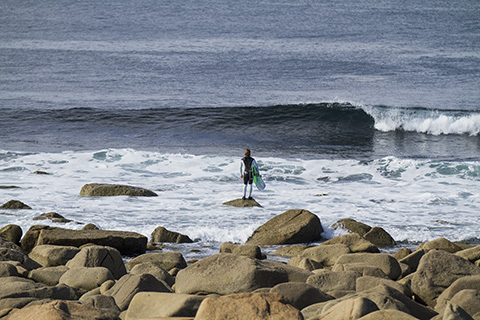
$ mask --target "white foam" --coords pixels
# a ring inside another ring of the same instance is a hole
[[[34,210],[0,210],[11,215],[0,215],[0,226],[12,223],[20,225],[25,232],[33,224],[56,224],[31,220],[42,213],[53,211],[75,221],[95,224],[104,229],[136,231],[147,236],[158,226],[186,234],[204,243],[220,243],[225,241],[244,242],[256,228],[276,215],[290,209],[307,209],[319,216],[326,231],[325,235],[332,238],[336,233],[328,227],[341,218],[353,218],[373,226],[381,226],[397,240],[422,241],[443,237],[453,240],[480,238],[480,223],[478,216],[480,205],[480,162],[452,163],[398,159],[390,157],[366,163],[353,160],[311,160],[271,158],[257,159],[268,188],[263,193],[255,189],[253,195],[263,208],[237,208],[221,205],[226,201],[241,197],[243,187],[239,175],[240,159],[223,156],[199,156],[138,151],[131,149],[110,149],[97,152],[72,152],[31,154],[0,160],[0,173],[1,185],[18,185],[21,189],[0,189],[0,204],[12,199],[20,200],[31,206]],[[91,198],[81,197],[78,192],[85,183],[119,183],[145,187],[158,193],[159,197],[113,197]],[[78,229],[83,225],[70,223],[63,227]],[[50,175],[32,175],[35,170],[47,171]]]

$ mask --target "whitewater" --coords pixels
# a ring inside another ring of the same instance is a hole
[[[45,212],[56,212],[73,221],[59,226],[79,230],[86,223],[93,223],[102,229],[134,231],[149,236],[156,227],[163,226],[170,230],[186,234],[197,242],[191,245],[173,245],[175,249],[183,251],[187,256],[207,254],[216,251],[224,240],[243,244],[257,227],[276,215],[290,209],[306,209],[318,215],[325,230],[323,236],[328,239],[345,231],[331,229],[331,225],[339,219],[352,218],[370,225],[383,227],[402,246],[412,247],[420,242],[445,237],[452,241],[478,243],[480,226],[479,212],[480,206],[480,165],[479,161],[457,163],[453,162],[405,159],[390,157],[369,161],[343,160],[311,160],[276,158],[256,158],[268,187],[263,191],[254,190],[253,196],[261,204],[262,208],[238,208],[222,205],[226,201],[241,197],[242,185],[239,175],[240,157],[214,155],[168,154],[130,149],[109,149],[97,151],[46,153],[28,153],[0,152],[2,185],[14,185],[20,188],[1,190],[2,199],[17,199],[31,206],[33,210],[1,210],[0,225],[17,224],[25,231],[32,225],[39,224],[33,218]],[[78,192],[85,183],[115,183],[139,186],[155,191],[159,197],[81,197]],[[189,253],[190,248],[204,246],[200,253]],[[40,224],[59,225],[44,219]],[[32,174],[35,171],[44,171],[50,175]]]

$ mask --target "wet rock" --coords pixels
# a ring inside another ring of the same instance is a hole
[[[107,184],[101,184],[94,183],[90,184],[87,184],[83,186],[80,192],[81,196],[93,197],[102,196],[144,196],[148,197],[153,196],[159,196],[154,192],[143,188],[125,185]]]
[[[50,220],[55,223],[68,223],[73,221],[65,218],[61,215],[55,212],[47,212],[49,213],[44,213],[39,215],[39,216],[33,218],[33,220]]]
[[[264,245],[275,245],[286,244],[305,243],[317,241],[321,239],[321,234],[323,231],[320,220],[316,215],[306,210],[289,210],[271,219],[255,230],[251,237],[247,241],[248,244]]]
[[[335,230],[340,228],[351,232],[356,233],[362,236],[364,235],[371,230],[370,226],[360,222],[357,222],[356,220],[348,218],[349,219],[342,219],[338,221],[331,226]]]
[[[85,225],[84,225],[82,229],[83,230],[99,230],[101,229],[94,224],[90,223],[89,223]]]
[[[27,205],[20,201],[16,200],[11,200],[0,206],[0,209],[32,209],[31,207]]]
[[[437,299],[443,291],[453,284],[456,280],[465,276],[480,275],[480,268],[468,261],[455,255],[442,250],[431,250],[422,257],[417,270],[412,279],[412,290],[415,295],[431,307],[435,307]]]
[[[11,224],[9,224],[0,229],[0,238],[3,238],[12,242],[18,245],[20,244],[20,240],[22,236],[23,232],[21,228],[17,225]]]
[[[165,228],[160,226],[161,227],[158,227],[153,231],[151,235],[152,239],[152,242],[157,243],[167,242],[168,243],[193,243],[193,241],[187,236],[176,232],[170,231]]]
[[[250,200],[237,199],[229,201],[223,203],[223,205],[227,205],[237,207],[261,207],[261,206],[256,200],[252,199]]]
[[[395,241],[383,228],[379,227],[372,227],[367,233],[363,235],[364,238],[372,243],[377,246],[381,247],[392,246],[396,245]]]
[[[303,319],[300,313],[296,308],[289,304],[287,300],[278,293],[246,293],[234,294],[216,298],[207,298],[202,302],[194,320],[228,319],[231,315],[235,315],[237,319],[254,319],[258,320],[279,319],[299,320]]]
[[[44,175],[49,175],[49,173],[44,171],[36,170],[38,171],[34,171],[33,174]]]

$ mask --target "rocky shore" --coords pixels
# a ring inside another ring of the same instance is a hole
[[[454,243],[442,238],[420,244],[415,251],[403,248],[395,252],[385,252],[395,242],[385,230],[350,219],[340,220],[331,227],[346,229],[349,233],[330,239],[321,239],[322,227],[319,217],[306,210],[287,210],[257,228],[245,244],[223,243],[218,253],[196,261],[186,261],[181,253],[161,250],[161,243],[193,243],[189,237],[159,226],[148,238],[137,233],[103,230],[87,224],[81,231],[39,225],[33,226],[24,234],[19,226],[9,225],[0,229],[0,319],[136,319],[294,319],[317,320],[354,319],[370,320],[391,319],[480,319],[480,246]],[[269,245],[282,246],[272,255],[287,257],[288,263],[273,260],[262,251]]]

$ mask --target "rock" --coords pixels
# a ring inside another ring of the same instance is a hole
[[[0,238],[0,261],[16,261],[22,264],[26,269],[31,270],[42,266],[30,258],[28,256],[20,247],[16,245],[12,242],[2,238]]]
[[[128,306],[135,295],[139,292],[172,292],[168,285],[162,281],[157,279],[153,276],[149,274],[137,274],[133,275],[129,274],[126,274],[119,280],[116,283],[111,289],[108,290],[103,294],[111,296],[114,298],[117,305],[122,311],[127,310]]]
[[[417,250],[423,249],[426,253],[427,252],[431,250],[442,250],[450,253],[454,253],[462,250],[462,247],[461,247],[454,243],[444,238],[439,238],[434,240],[422,243],[418,245]]]
[[[12,242],[18,245],[20,244],[20,240],[22,236],[23,232],[21,228],[17,225],[9,224],[0,229],[0,238],[3,238]]]
[[[321,239],[321,234],[323,231],[320,220],[316,215],[306,210],[289,210],[271,219],[255,230],[251,237],[247,241],[248,244],[264,245],[277,245],[286,244],[305,243],[317,241]]]
[[[361,277],[360,273],[352,271],[337,272],[331,271],[326,271],[319,274],[312,275],[307,279],[306,283],[311,285],[321,291],[326,292],[337,290],[352,291],[356,291],[356,282],[357,278]]]
[[[412,251],[410,249],[406,248],[401,248],[396,252],[392,254],[392,257],[397,258],[395,259],[400,260],[406,257],[412,253]]]
[[[38,299],[36,298],[29,297],[26,297],[22,298],[11,298],[1,299],[0,302],[0,319],[5,319],[2,316],[1,310],[4,309],[20,309],[31,303],[31,302],[38,301]]]
[[[33,248],[33,250],[29,253],[29,257],[44,267],[47,267],[64,265],[78,253],[81,250],[72,246],[43,245],[40,245]]]
[[[373,244],[356,233],[347,234],[335,237],[322,243],[321,245],[343,244],[349,247],[352,252],[361,252],[380,253],[379,249]]]
[[[474,320],[468,313],[459,306],[452,304],[449,303],[446,308],[442,319],[445,320]]]
[[[305,257],[300,256],[297,256],[293,257],[289,260],[288,265],[306,270],[311,271],[318,269],[322,269],[323,265],[320,263]]]
[[[14,276],[19,276],[17,269],[13,264],[6,262],[0,262],[0,278]]]
[[[268,292],[270,293],[242,293],[229,295],[216,298],[207,298],[202,302],[194,320],[230,319],[249,319],[264,320],[277,319],[302,320],[303,318],[298,310],[288,303],[287,299],[276,293]]]
[[[342,229],[349,231],[353,233],[356,233],[362,236],[366,234],[367,232],[371,230],[371,227],[363,223],[357,221],[353,219],[347,218],[349,219],[343,219],[339,220],[331,226],[334,230],[341,228]]]
[[[16,200],[11,200],[0,206],[0,209],[32,209],[31,207],[27,205],[20,201]]]
[[[364,235],[363,236],[364,238],[372,243],[377,246],[381,247],[392,246],[396,245],[395,241],[383,228],[379,227],[373,227]]]
[[[337,260],[341,255],[350,253],[352,252],[349,247],[343,244],[339,244],[323,245],[323,244],[304,250],[301,254],[302,257],[305,257],[317,262],[326,267],[329,266],[333,266]]]
[[[178,268],[182,269],[188,266],[181,253],[177,252],[166,252],[164,253],[147,253],[139,256],[129,261],[126,265],[127,269],[131,270],[135,265],[149,262],[154,264],[160,267],[165,270],[169,271],[174,268]]]
[[[106,280],[99,288],[100,294],[105,294],[105,292],[111,289],[116,283],[116,281],[114,280]]]
[[[205,298],[205,296],[172,293],[152,292],[140,292],[134,296],[127,310],[125,320],[148,319],[154,319],[168,317],[194,317],[201,303]]]
[[[196,294],[199,293],[214,293],[223,295],[228,294],[246,292],[251,292],[260,288],[270,288],[280,283],[291,281],[304,281],[312,273],[277,262],[264,260],[252,259],[244,256],[222,253],[220,253],[201,260],[178,272],[176,277],[175,290],[178,293]]]
[[[368,290],[382,284],[393,288],[404,294],[404,295],[411,298],[412,293],[408,288],[401,284],[395,281],[388,279],[369,276],[361,276],[356,279],[356,291],[363,291]]]
[[[249,200],[236,199],[234,200],[228,201],[224,203],[222,204],[236,207],[261,207],[261,206],[258,202],[253,199]]]
[[[422,257],[417,270],[412,279],[412,290],[416,296],[425,302],[429,306],[434,307],[437,299],[442,292],[447,288],[456,280],[464,276],[475,275],[480,275],[480,268],[475,266],[470,262],[462,258],[442,250],[431,250]]]
[[[0,185],[0,189],[15,189],[20,188],[20,187],[12,185]]]
[[[270,289],[270,292],[274,292],[278,293],[287,299],[287,301],[295,307],[300,310],[310,305],[321,302],[327,301],[333,299],[333,297],[318,289],[306,283],[294,282],[288,283],[282,283],[277,285]]]
[[[160,226],[161,227],[158,227],[153,231],[151,235],[152,239],[152,242],[157,243],[165,242],[170,243],[193,243],[193,242],[188,236],[175,232],[170,231],[165,228]]]
[[[459,251],[454,254],[465,259],[471,261],[469,262],[474,262],[480,260],[480,245],[477,245],[477,246]]]
[[[343,255],[339,257],[336,264],[362,263],[368,264],[380,268],[389,278],[393,280],[397,280],[401,274],[401,269],[398,261],[394,258],[386,254],[366,253],[355,253]]]
[[[381,278],[387,278],[389,279],[387,275],[378,267],[363,263],[352,263],[348,264],[336,264],[332,270],[333,271],[337,272],[342,271],[353,271],[358,272],[364,276],[369,276]]]
[[[120,253],[117,249],[111,247],[105,246],[101,246],[93,245],[91,246],[84,247],[66,264],[68,268],[83,267],[104,267],[108,269],[111,273],[115,279],[119,279],[127,273],[122,257]]]
[[[134,232],[99,230],[73,230],[53,227],[37,226],[32,226],[22,240],[22,246],[28,253],[36,245],[47,244],[79,247],[88,243],[111,247],[118,249],[122,255],[132,255],[144,253],[146,251],[147,237]]]
[[[87,224],[82,227],[82,230],[99,230],[101,229],[94,224],[90,223]]]
[[[167,271],[155,264],[150,262],[146,262],[146,263],[137,264],[130,270],[130,274],[142,274],[147,273],[152,275],[159,280],[161,280],[165,282],[171,287],[174,285],[175,281],[174,277],[170,275]]]
[[[24,320],[28,319],[47,320],[53,319],[58,320],[65,320],[69,319],[82,320],[89,320],[93,319],[100,320],[120,320],[118,312],[113,311],[106,309],[99,309],[86,305],[71,301],[53,301],[49,303],[29,306],[18,310],[10,314],[8,318],[10,320]]]
[[[303,245],[292,245],[288,246],[282,247],[273,252],[273,255],[276,255],[286,257],[293,257],[301,254],[304,250],[308,248],[307,246]]]
[[[436,303],[435,309],[437,312],[442,313],[448,302],[459,292],[466,289],[480,290],[480,275],[475,275],[473,276],[465,276],[460,278],[455,281],[445,290],[441,293],[437,300],[437,305]]]
[[[65,285],[51,286],[47,286],[43,284],[37,283],[32,280],[18,277],[5,277],[0,282],[0,299],[13,298],[23,298],[27,297],[39,299],[53,299],[76,300],[80,297],[78,290]]]
[[[412,316],[407,313],[398,310],[390,309],[384,309],[386,310],[381,310],[375,311],[364,316],[358,319],[359,320],[418,320],[418,318]]]
[[[266,257],[262,253],[260,247],[259,247],[255,245],[248,244],[244,245],[239,245],[228,242],[224,242],[221,246],[220,249],[220,253],[231,253],[245,256],[256,259],[265,259]]]
[[[49,173],[44,171],[36,170],[38,171],[34,171],[33,174],[45,175],[49,175]]]
[[[81,196],[93,197],[102,196],[148,196],[146,197],[155,196],[159,196],[152,191],[143,188],[125,185],[107,184],[101,184],[93,183],[91,184],[85,184],[82,188],[80,192]]]
[[[68,223],[73,221],[65,218],[61,215],[55,212],[47,212],[49,213],[44,213],[38,216],[33,218],[33,220],[50,220],[55,223]]]
[[[457,305],[467,312],[470,316],[480,312],[480,290],[468,289],[464,289],[455,294],[451,300],[447,303]]]
[[[399,260],[399,262],[405,264],[409,267],[411,272],[415,272],[417,270],[420,260],[426,252],[425,250],[421,249],[413,252],[407,256],[402,259]]]
[[[114,278],[110,271],[106,268],[102,267],[74,267],[76,268],[71,268],[64,273],[59,280],[59,284],[65,284],[71,287],[86,290],[88,291],[99,287],[103,283],[108,280],[113,280]]]
[[[28,278],[32,279],[36,281],[50,286],[54,286],[58,284],[61,277],[69,268],[65,266],[57,266],[55,267],[43,267],[33,270],[28,274]]]
[[[100,294],[94,294],[96,295],[83,296],[78,300],[84,305],[86,305],[101,309],[110,309],[116,312],[120,313],[120,310],[116,304],[114,298],[111,296],[104,295]]]
[[[329,309],[318,318],[314,318],[312,319],[330,320],[353,319],[358,319],[365,315],[375,311],[379,310],[376,304],[367,298],[360,297],[358,298],[345,300],[335,305]]]

